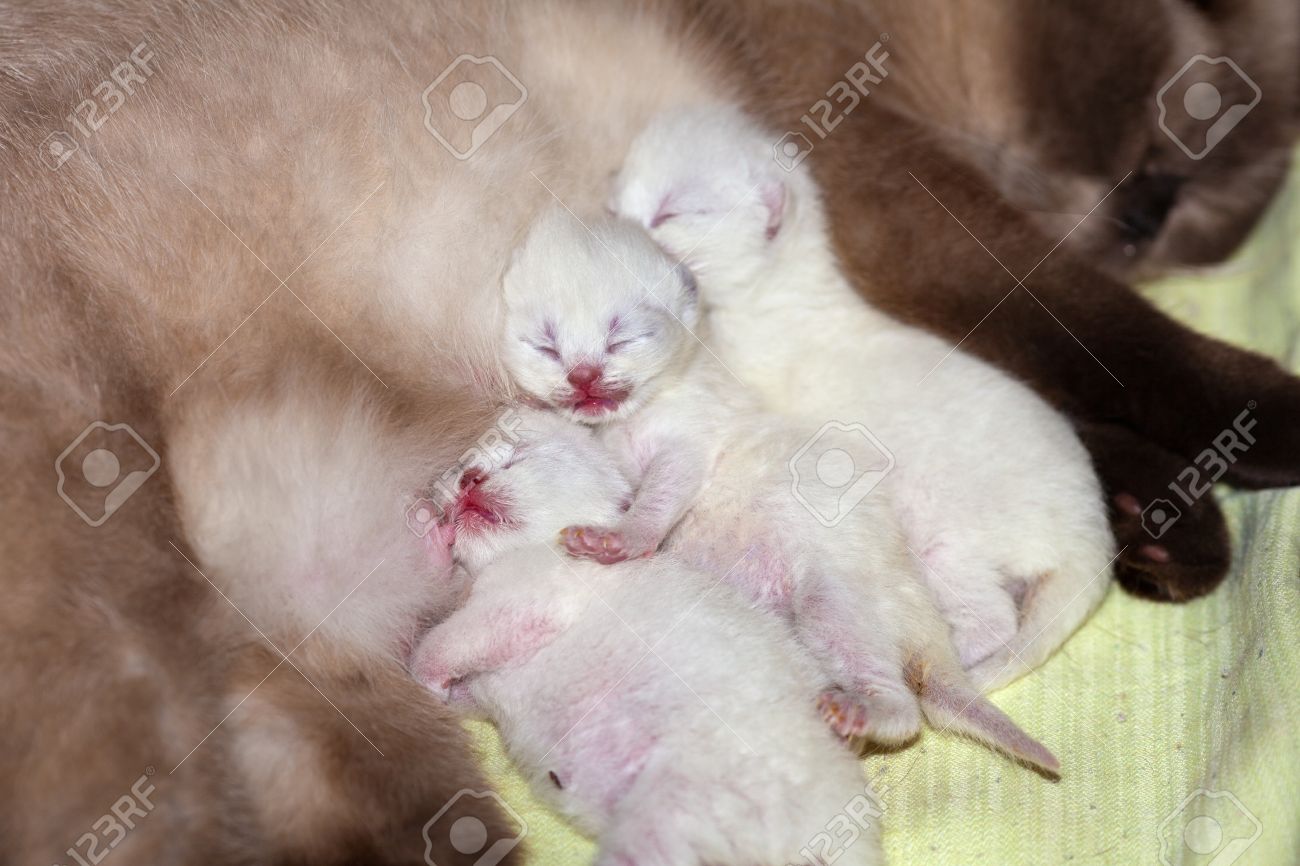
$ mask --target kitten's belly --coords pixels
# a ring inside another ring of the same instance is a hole
[[[653,679],[656,668],[638,663],[640,642],[630,633],[616,647],[587,640],[558,640],[527,663],[484,676],[473,686],[474,698],[497,723],[511,756],[540,794],[590,832],[599,832],[646,765],[662,735],[667,708],[644,704],[641,698],[661,693]]]
[[[752,501],[746,509],[736,502],[721,506],[706,501],[687,515],[668,539],[666,549],[682,558],[691,566],[732,585],[758,607],[785,616],[792,609],[794,582],[794,560],[782,539],[783,528],[775,518],[759,509],[756,514]]]

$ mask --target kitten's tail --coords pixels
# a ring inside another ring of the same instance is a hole
[[[1053,569],[1039,578],[1029,588],[1022,603],[1019,629],[1007,644],[991,655],[973,665],[967,672],[971,682],[982,692],[992,691],[1015,680],[1042,664],[1082,623],[1101,601],[1110,583],[1108,577],[1109,565],[1104,565],[1099,572],[1090,564],[1080,568],[1076,565]],[[1076,562],[1090,562],[1088,558],[1080,557]]]
[[[950,730],[966,735],[994,749],[1005,753],[1053,776],[1059,776],[1060,766],[1058,759],[1045,747],[1022,730],[1015,722],[975,688],[957,661],[945,636],[941,646],[913,657],[907,667],[907,673],[918,696],[922,710],[930,724],[941,731]]]

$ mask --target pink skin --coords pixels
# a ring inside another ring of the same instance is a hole
[[[508,664],[523,662],[552,641],[565,628],[556,611],[549,610],[542,604],[502,606],[497,603],[477,604],[472,600],[429,632],[416,650],[411,663],[412,672],[418,680],[439,695],[450,698],[454,686],[469,677],[498,669]]]
[[[574,557],[591,559],[603,565],[653,555],[669,532],[681,519],[697,496],[706,479],[706,467],[690,448],[677,448],[673,442],[664,442],[648,457],[636,496],[618,527],[569,527],[561,532],[561,541],[568,553]]]
[[[1140,517],[1143,511],[1143,507],[1140,501],[1131,494],[1122,492],[1113,497],[1114,504],[1123,512],[1132,517]],[[1164,564],[1171,561],[1171,554],[1165,546],[1157,544],[1145,544],[1138,547],[1138,552],[1143,556],[1157,563]]]
[[[423,539],[429,559],[439,576],[447,576],[453,567],[453,559],[451,549],[454,543],[456,530],[454,523],[439,524],[426,534]]]
[[[865,702],[858,696],[837,687],[826,690],[820,695],[817,704],[818,711],[828,726],[841,738],[848,739],[861,736],[868,731],[868,708]]]
[[[565,400],[572,410],[579,414],[595,418],[616,410],[631,392],[627,389],[610,388],[603,380],[603,368],[594,364],[579,364],[568,373],[567,380],[572,390]]]

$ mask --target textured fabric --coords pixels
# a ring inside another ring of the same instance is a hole
[[[1133,599],[1114,588],[1093,618],[1042,669],[994,695],[995,702],[1062,759],[1062,779],[1054,784],[963,739],[928,731],[911,748],[865,759],[866,774],[883,796],[886,853],[892,864],[1148,864],[1292,864],[1300,862],[1300,749],[1295,736],[1300,697],[1300,490],[1254,493],[1219,490],[1234,535],[1234,572],[1215,595],[1184,606],[1158,605]],[[1162,309],[1204,331],[1266,353],[1300,371],[1300,173],[1295,175],[1249,243],[1227,265],[1150,287],[1148,294]],[[510,767],[490,726],[473,725],[487,768],[505,800],[528,823],[524,844],[539,866],[579,866],[590,862],[595,847],[538,803]]]

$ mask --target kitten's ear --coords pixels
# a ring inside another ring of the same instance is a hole
[[[525,251],[526,241],[516,245],[509,253],[501,277],[501,283],[503,295],[507,299],[517,296],[519,290],[518,286],[519,280],[519,267]]]
[[[694,301],[698,299],[698,285],[693,273],[684,263],[679,263],[675,268],[676,273],[683,286],[683,293],[689,300]]]
[[[786,207],[789,198],[786,185],[780,177],[769,177],[760,179],[757,192],[768,214],[768,218],[766,226],[766,239],[771,240],[777,236],[784,222]]]

